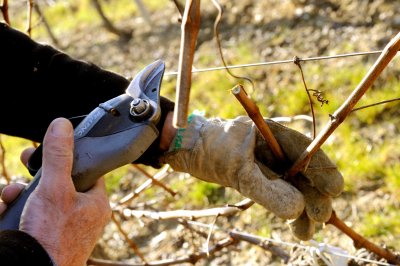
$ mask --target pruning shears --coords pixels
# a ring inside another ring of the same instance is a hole
[[[131,82],[124,93],[101,104],[86,116],[74,129],[74,156],[72,176],[76,190],[80,192],[86,191],[93,186],[98,178],[111,171],[124,165],[131,163],[139,158],[149,147],[153,143],[160,133],[156,127],[161,115],[160,104],[160,88],[165,68],[164,61],[157,60],[140,71]],[[23,208],[30,195],[35,189],[41,176],[41,168],[39,168],[33,179],[0,217],[0,230],[13,229],[18,229]]]

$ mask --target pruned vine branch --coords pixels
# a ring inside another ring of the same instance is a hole
[[[144,217],[157,220],[175,219],[180,218],[185,218],[194,219],[203,217],[224,216],[231,216],[239,212],[247,209],[255,203],[248,199],[244,199],[244,200],[234,205],[229,205],[224,207],[220,207],[201,210],[185,210],[163,211],[147,211],[133,210],[126,208],[118,208],[114,211],[120,212],[126,217],[131,217],[142,218]]]
[[[331,116],[331,120],[318,136],[313,140],[309,146],[300,157],[288,171],[287,176],[291,178],[304,171],[306,166],[313,155],[321,146],[328,137],[345,119],[359,100],[373,83],[400,49],[400,33],[398,33],[385,47],[381,55],[361,82],[349,97],[335,113]],[[392,263],[400,264],[400,257],[387,250],[380,247],[374,244],[355,232],[336,216],[336,214],[333,210],[331,217],[327,223],[333,225],[351,238],[354,242],[357,248],[363,247]],[[239,93],[244,88],[240,85],[232,89],[232,93],[236,96],[256,125],[269,145],[275,156],[282,160],[279,149],[274,143],[277,143],[275,137],[266,130],[261,129],[269,126],[259,117],[262,117],[256,105],[249,98],[246,93]]]
[[[400,33],[398,33],[386,46],[383,50],[380,56],[352,93],[340,107],[335,112],[331,117],[330,121],[316,137],[288,171],[287,176],[294,176],[299,172],[303,171],[306,166],[308,161],[327,139],[344,120],[353,109],[353,108],[360,99],[371,86],[385,68],[400,49]]]

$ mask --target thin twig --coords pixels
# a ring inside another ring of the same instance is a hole
[[[104,27],[110,32],[118,36],[123,40],[127,41],[128,40],[132,37],[132,31],[119,29],[112,23],[106,15],[103,9],[99,0],[90,0],[93,5],[96,11],[100,17]]]
[[[154,183],[154,185],[156,185],[162,188],[168,192],[173,197],[178,193],[169,188],[164,184],[156,179],[141,167],[137,165],[133,164],[131,165],[138,170],[148,178],[151,179],[152,183]]]
[[[181,17],[183,17],[184,9],[183,5],[177,0],[173,0],[174,3],[177,8],[179,13]]]
[[[214,245],[215,246],[210,247],[208,251],[206,251],[195,253],[189,255],[174,259],[168,259],[157,261],[150,262],[146,263],[120,263],[112,261],[90,258],[87,265],[108,266],[162,266],[182,264],[186,263],[190,263],[194,265],[200,260],[208,257],[208,254],[212,254],[217,252],[229,246],[237,243],[237,241],[230,237],[221,240]]]
[[[40,6],[39,8],[39,3],[35,2],[33,6],[35,12],[36,12],[44,26],[50,38],[55,46],[62,48],[60,43],[54,34],[45,16],[41,10]]]
[[[220,215],[217,215],[212,223],[210,227],[208,235],[206,240],[206,244],[205,246],[207,247],[207,251],[209,251],[209,246],[212,236],[212,234],[214,230],[214,228],[216,224],[217,220],[219,216]],[[208,255],[209,256],[210,256],[209,252]]]
[[[220,207],[201,210],[184,210],[162,211],[147,211],[133,210],[126,208],[115,208],[113,211],[122,212],[125,217],[129,217],[131,216],[139,218],[145,217],[156,220],[162,220],[182,218],[196,219],[197,218],[215,216],[230,216],[234,215],[239,212],[247,209],[255,203],[249,199],[245,199],[235,205],[231,205],[224,207]]]
[[[179,128],[185,128],[187,124],[187,120],[191,85],[191,73],[197,36],[200,28],[200,0],[187,0],[185,6],[184,15],[182,19],[181,30],[181,38],[179,58],[178,71],[176,90],[176,105],[173,120],[173,126]]]
[[[2,175],[6,180],[7,184],[9,184],[11,180],[8,174],[5,164],[5,157],[6,151],[3,144],[1,137],[1,134],[0,136],[0,153],[1,151],[0,157],[0,161],[2,168]]]
[[[143,263],[130,263],[118,262],[107,260],[98,259],[92,258],[89,259],[87,265],[106,266],[162,266],[182,264],[186,263],[190,263],[194,265],[201,259],[206,258],[215,253],[229,246],[234,245],[240,241],[245,241],[251,244],[256,245],[276,256],[281,258],[286,263],[289,259],[289,255],[285,251],[281,249],[276,245],[260,237],[245,233],[234,230],[229,232],[229,237],[223,239],[219,241],[213,246],[209,248],[205,251],[195,253],[182,257],[174,259],[168,259]],[[187,224],[184,226],[188,226]]]
[[[290,259],[290,256],[270,239],[238,231],[239,230],[235,229],[225,233],[227,233],[231,237],[239,241],[244,241],[254,245],[256,245],[267,251],[271,252],[274,255],[281,258],[286,262]],[[204,237],[209,237],[201,231],[196,230],[195,226],[198,226],[210,228],[214,227],[214,225],[204,224],[199,222],[193,221],[189,221],[183,220],[184,222],[182,224],[189,229],[194,231]],[[225,231],[227,230],[222,230]]]
[[[306,83],[303,71],[301,65],[299,57],[295,56],[293,60],[294,64],[297,65],[300,70],[301,75],[303,84],[308,97],[310,107],[312,115],[313,125],[313,133],[312,138],[314,139],[316,135],[316,126],[315,115],[314,111],[313,102]]]
[[[358,107],[359,108],[353,108],[351,112],[353,112],[364,109],[375,106],[382,104],[391,102],[398,101],[400,100],[400,98],[393,98],[395,99],[386,100],[382,101],[367,105]]]
[[[115,224],[116,225],[118,230],[123,236],[128,243],[131,248],[135,253],[137,255],[141,258],[142,261],[146,263],[146,260],[144,256],[140,251],[138,247],[128,236],[122,228],[119,222],[116,218],[114,213],[112,213],[112,217],[111,215],[112,220]]]
[[[266,250],[270,252],[274,255],[283,259],[283,262],[286,263],[290,260],[290,255],[280,248],[269,241],[258,236],[253,235],[237,231],[238,230],[234,230],[229,233],[229,235],[236,240],[245,241],[252,244],[257,245]]]
[[[6,23],[10,26],[11,26],[8,10],[8,0],[3,0],[2,5],[1,4],[0,9],[2,13],[4,19]]]
[[[154,26],[153,25],[151,18],[151,16],[148,10],[142,1],[143,0],[135,0],[136,4],[137,7],[139,8],[141,15],[150,27]]]
[[[125,205],[129,203],[134,199],[139,196],[141,192],[155,184],[153,180],[161,181],[163,178],[167,177],[170,173],[169,171],[168,173],[169,166],[165,165],[159,172],[154,175],[153,179],[146,180],[146,181],[132,192],[125,196],[121,199],[113,206],[111,207],[115,208],[122,205]]]
[[[373,252],[381,257],[386,259],[390,263],[395,263],[396,265],[400,265],[400,257],[394,254],[388,250],[380,247],[376,245],[357,233],[349,227],[341,220],[336,215],[335,211],[333,211],[331,217],[326,223],[334,226],[341,231],[346,233],[353,241],[354,246],[358,249],[363,248]]]
[[[218,10],[218,14],[214,23],[214,32],[220,57],[221,60],[228,74],[233,77],[237,79],[243,79],[247,81],[251,84],[253,90],[255,86],[253,82],[250,78],[233,74],[230,70],[227,65],[222,51],[222,47],[220,39],[219,29],[219,25],[222,17],[223,11],[223,9],[221,5],[218,1],[219,0],[212,0],[212,2],[217,9]]]
[[[208,238],[208,234],[207,233],[202,231],[198,229],[194,226],[193,221],[189,221],[186,219],[179,218],[178,221],[181,225],[182,225],[187,229],[193,232],[194,232],[202,237],[206,239]]]
[[[32,26],[32,12],[34,3],[33,0],[28,0],[27,3],[27,24],[26,31],[29,36],[31,36]]]

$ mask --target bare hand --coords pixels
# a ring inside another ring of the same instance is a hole
[[[73,156],[73,128],[69,121],[59,117],[51,123],[44,138],[43,149],[43,155],[42,176],[36,189],[30,196],[23,211],[20,224],[20,229],[37,239],[53,259],[58,266],[80,266],[85,264],[110,217],[111,211],[103,178],[99,179],[93,188],[84,193],[76,192],[72,180],[71,175]],[[9,197],[5,193],[5,199],[12,199],[16,189]],[[21,155],[22,162],[27,158]],[[7,190],[11,189],[10,185]]]

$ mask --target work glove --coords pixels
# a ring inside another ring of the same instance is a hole
[[[325,222],[329,219],[332,212],[332,197],[338,196],[343,189],[343,178],[334,164],[322,150],[317,151],[311,160],[305,173],[287,181],[283,180],[284,173],[289,164],[283,164],[277,160],[250,118],[242,116],[232,120],[226,120],[218,118],[207,119],[199,115],[190,115],[188,126],[184,129],[179,129],[168,151],[160,159],[171,166],[174,170],[188,173],[202,180],[234,188],[244,196],[249,198],[281,218],[291,220],[289,224],[294,235],[301,240],[309,240],[315,232],[315,222]],[[311,141],[307,136],[273,121],[268,119],[266,121],[288,159],[293,162],[299,157]]]

